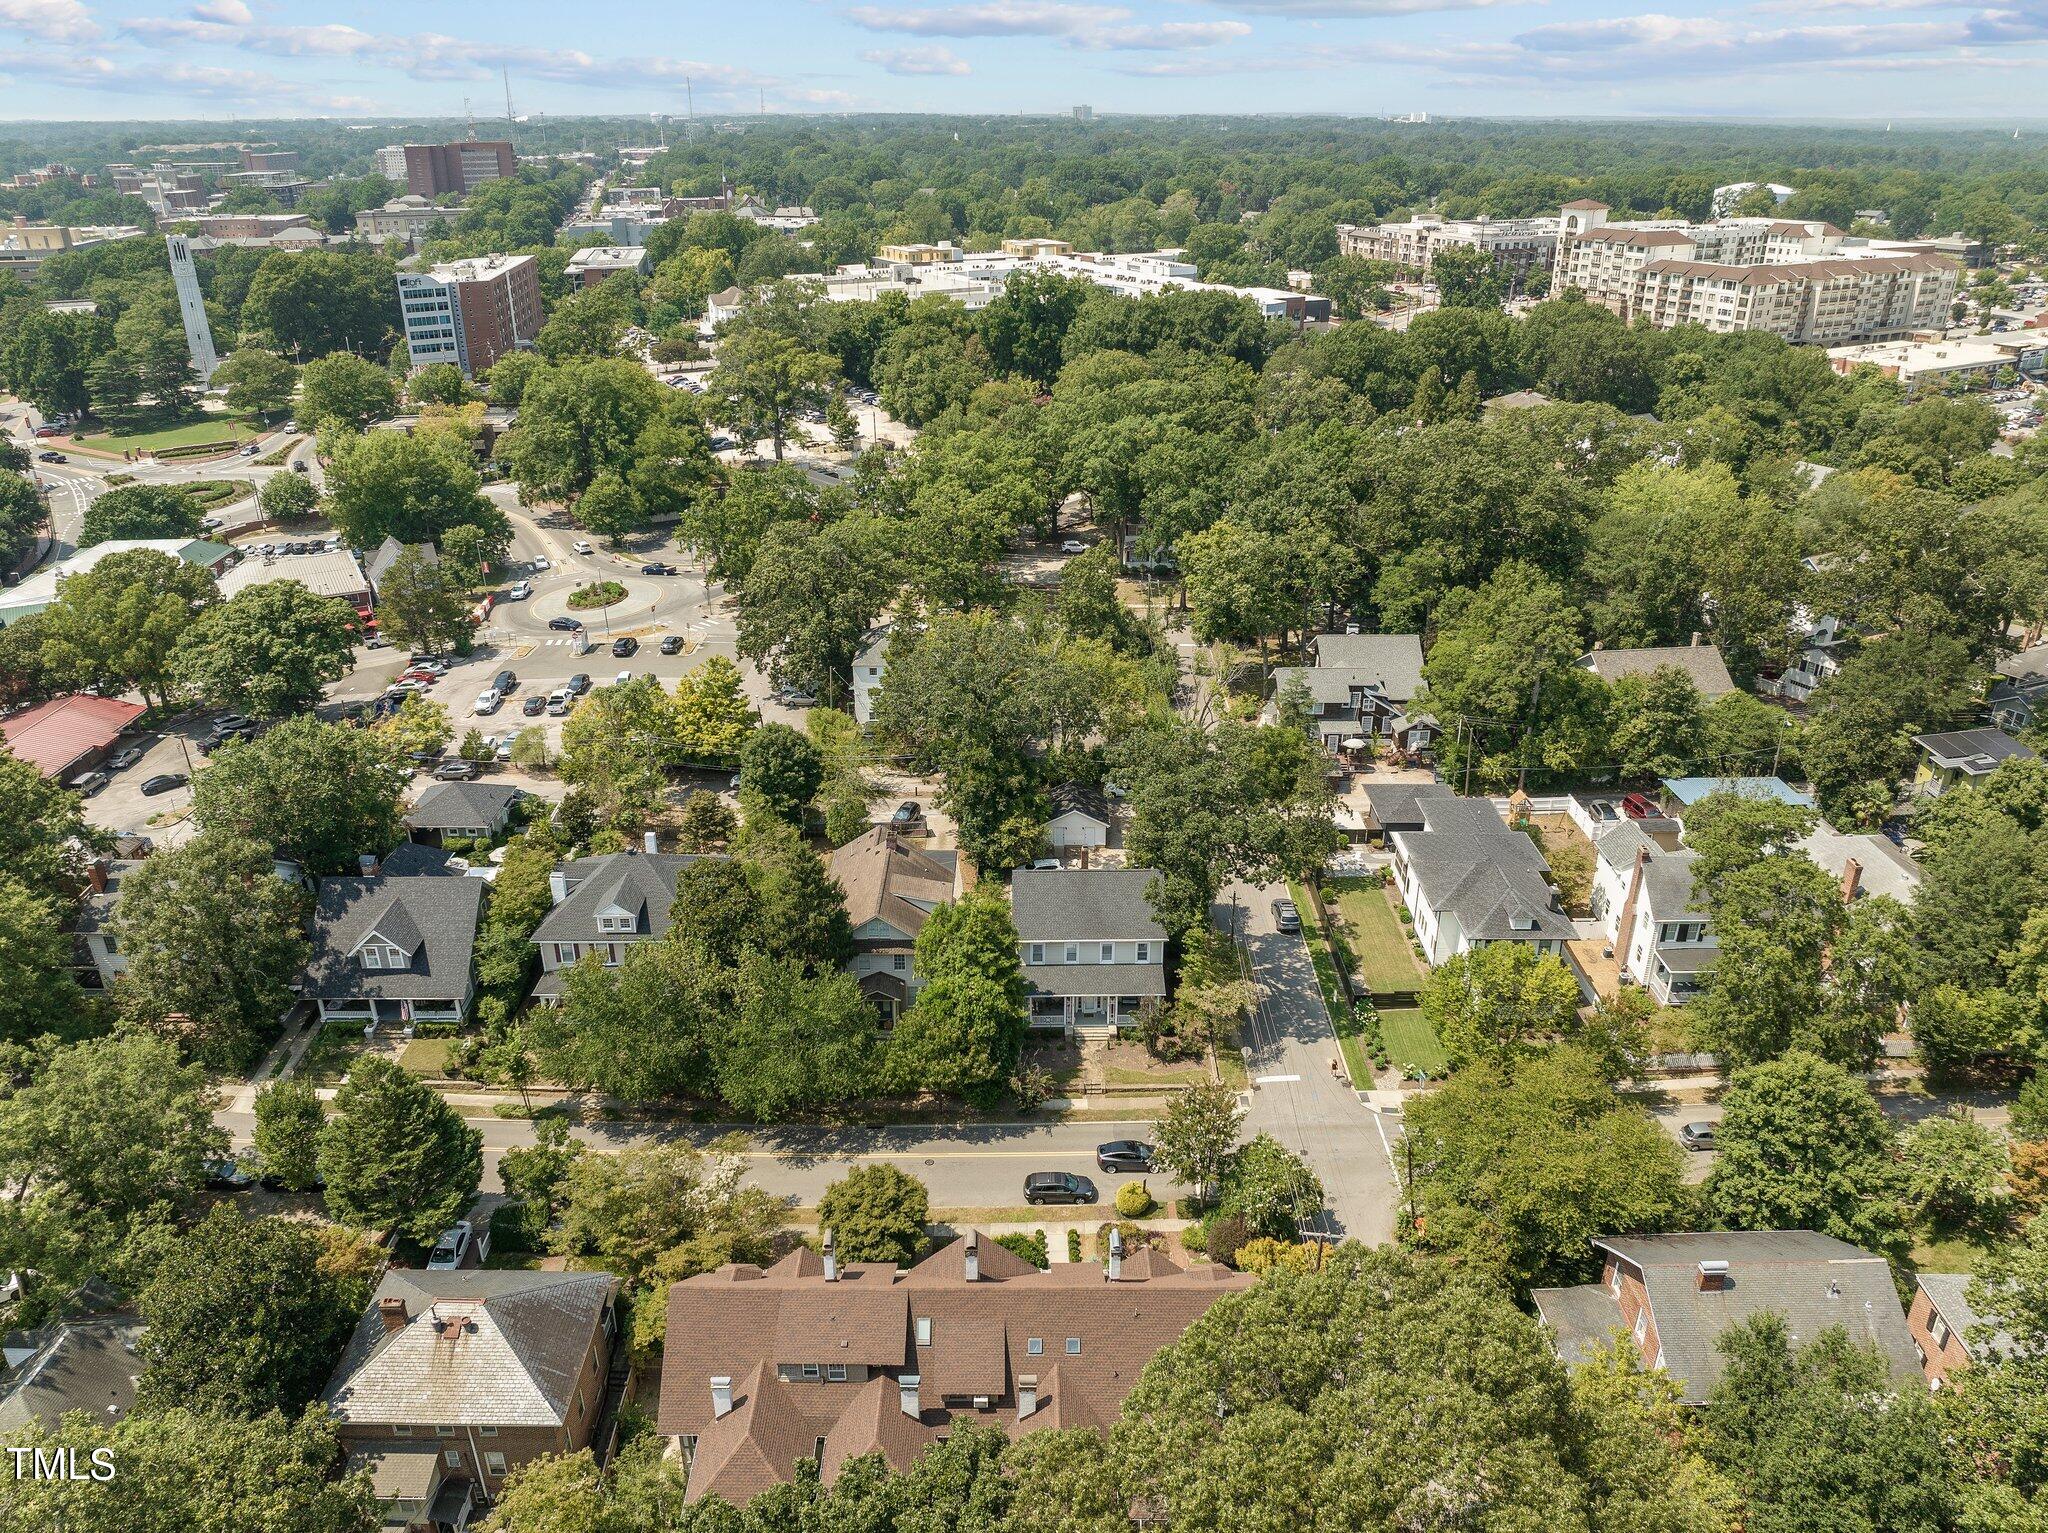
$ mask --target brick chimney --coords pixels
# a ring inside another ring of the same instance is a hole
[[[359,874],[364,877],[373,877],[377,875],[380,866],[378,854],[373,853],[358,854]]]
[[[964,1278],[968,1283],[979,1281],[978,1236],[977,1232],[970,1230],[964,1238],[963,1259]]]
[[[1110,1232],[1107,1276],[1110,1281],[1121,1280],[1124,1251],[1124,1244],[1120,1231],[1112,1227]]]
[[[1697,1264],[1696,1287],[1700,1292],[1721,1291],[1732,1288],[1732,1276],[1729,1262],[1721,1259],[1704,1259]]]
[[[838,1263],[833,1232],[829,1228],[822,1231],[822,1251],[825,1282],[837,1282],[839,1275]]]
[[[899,1406],[904,1415],[915,1420],[921,1418],[920,1394],[921,1377],[916,1374],[899,1375]]]
[[[710,1383],[713,1401],[714,1418],[721,1418],[733,1411],[733,1392],[732,1379],[728,1376],[712,1376]]]
[[[1841,881],[1841,893],[1845,904],[1854,902],[1860,891],[1861,864],[1858,859],[1851,857],[1846,860]]]
[[[1618,917],[1615,953],[1618,969],[1626,975],[1636,910],[1650,854],[1648,846],[1639,846],[1628,877],[1627,892]]]
[[[105,893],[109,885],[108,868],[104,859],[95,858],[88,864],[87,875],[90,886],[95,893]]]
[[[379,1315],[386,1333],[394,1333],[404,1328],[408,1321],[407,1305],[403,1297],[394,1295],[381,1298],[378,1305]]]

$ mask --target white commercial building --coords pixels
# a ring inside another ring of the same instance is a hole
[[[1341,254],[1390,263],[1416,276],[1428,273],[1437,251],[1446,247],[1473,248],[1489,255],[1497,266],[1519,282],[1535,267],[1549,267],[1556,252],[1560,220],[1555,217],[1498,220],[1485,218],[1453,220],[1422,213],[1403,223],[1364,225],[1339,224],[1336,229]]]
[[[1961,274],[1956,262],[1924,252],[1891,254],[1845,243],[1843,232],[1822,221],[1732,219],[1697,225],[1675,220],[1610,225],[1606,206],[1583,200],[1563,208],[1553,291],[1573,288],[1627,320],[1643,319],[1661,329],[1694,324],[1719,332],[1768,331],[1795,342],[1829,345],[1900,338],[1946,325]]]
[[[1971,378],[1990,380],[2002,372],[2017,368],[2014,348],[1975,339],[1889,342],[1831,347],[1828,354],[1833,370],[1846,374],[1861,366],[1870,366],[1899,381],[1909,396],[1924,384]]]

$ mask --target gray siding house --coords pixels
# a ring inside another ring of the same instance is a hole
[[[1013,916],[1019,935],[1031,1026],[1101,1036],[1134,1021],[1145,1007],[1157,1005],[1166,995],[1164,955],[1166,936],[1144,893],[1156,874],[1150,869],[1102,869],[1018,870],[1011,882]]]
[[[484,882],[452,868],[445,853],[409,842],[358,876],[321,879],[316,889],[311,958],[306,969],[305,996],[316,1003],[320,1019],[359,1018],[372,1025],[409,1026],[419,1020],[460,1021],[467,1015],[473,994],[473,953],[484,895]]]
[[[659,938],[668,931],[677,881],[682,869],[699,859],[691,855],[661,853],[650,848],[588,857],[562,863],[549,875],[553,906],[530,938],[540,951],[543,972],[533,991],[534,999],[557,1003],[562,993],[564,970],[589,953],[596,953],[606,967],[617,967],[631,944]]]

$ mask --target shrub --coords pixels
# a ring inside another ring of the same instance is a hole
[[[1119,1215],[1126,1219],[1142,1218],[1153,1212],[1157,1206],[1145,1183],[1141,1181],[1131,1181],[1119,1188],[1115,1198],[1115,1206]]]
[[[924,1250],[929,1209],[928,1191],[919,1180],[886,1163],[860,1167],[827,1188],[818,1205],[819,1227],[833,1231],[837,1251],[844,1262],[892,1261],[904,1266],[916,1261]]]
[[[522,1253],[541,1249],[547,1221],[546,1211],[519,1199],[499,1206],[491,1216],[490,1233],[493,1252]]]
[[[1233,1215],[1218,1215],[1208,1221],[1205,1232],[1208,1253],[1212,1259],[1226,1266],[1235,1266],[1239,1251],[1246,1242],[1247,1231],[1243,1220]]]
[[[1196,1223],[1186,1226],[1179,1234],[1184,1249],[1193,1254],[1206,1254],[1208,1246],[1207,1232],[1203,1225]]]
[[[1259,1237],[1246,1242],[1237,1252],[1237,1264],[1240,1270],[1261,1273],[1272,1270],[1281,1270],[1304,1273],[1314,1270],[1318,1263],[1319,1254],[1313,1244],[1278,1241],[1269,1237]]]
[[[1048,1243],[1045,1231],[1041,1229],[1030,1233],[1014,1232],[995,1236],[997,1244],[1029,1261],[1040,1270],[1048,1269],[1050,1261]]]
[[[1034,1110],[1050,1099],[1056,1088],[1056,1082],[1050,1071],[1034,1063],[1022,1066],[1010,1084],[1012,1095],[1019,1110],[1028,1112]]]
[[[1127,1220],[1120,1220],[1114,1223],[1104,1223],[1096,1228],[1093,1244],[1095,1260],[1106,1263],[1110,1253],[1110,1239],[1112,1231],[1121,1235],[1126,1256],[1150,1244],[1150,1239],[1145,1231],[1135,1224]]]
[[[1070,1227],[1066,1233],[1069,1262],[1078,1263],[1082,1258],[1082,1242],[1079,1230]]]
[[[578,610],[607,607],[624,599],[626,592],[625,588],[619,581],[603,580],[578,588],[568,597],[567,604],[571,609]]]

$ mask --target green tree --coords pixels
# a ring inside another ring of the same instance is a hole
[[[1221,1214],[1238,1219],[1250,1236],[1287,1240],[1298,1238],[1300,1225],[1323,1206],[1322,1184],[1305,1162],[1266,1133],[1260,1133],[1235,1152],[1224,1171],[1218,1207]]]
[[[325,1123],[325,1114],[312,1084],[300,1079],[281,1079],[259,1089],[254,1102],[254,1150],[264,1176],[276,1178],[288,1191],[309,1191],[318,1183],[318,1152],[320,1132]]]
[[[1495,942],[1460,954],[1432,970],[1422,989],[1421,1006],[1454,1069],[1485,1058],[1501,1063],[1539,1043],[1569,1036],[1577,1031],[1580,996],[1577,982],[1556,956],[1536,953],[1527,943]]]
[[[1691,1226],[1693,1201],[1683,1176],[1682,1153],[1653,1117],[1615,1094],[1597,1057],[1583,1048],[1563,1046],[1512,1061],[1484,1060],[1462,1069],[1411,1108],[1400,1162],[1410,1168],[1408,1188],[1415,1243],[1456,1256],[1462,1265],[1497,1273],[1518,1289],[1590,1280],[1599,1266],[1591,1241],[1607,1231],[1626,1229],[1674,1230]]]
[[[539,1067],[548,1077],[625,1101],[653,1101],[710,1090],[710,1034],[714,1012],[709,985],[694,954],[678,942],[632,944],[616,969],[587,958],[566,969],[560,1005],[537,1009],[527,1026]]]
[[[365,1285],[328,1271],[322,1263],[325,1244],[307,1224],[278,1217],[248,1219],[227,1205],[216,1205],[204,1219],[172,1243],[137,1301],[144,1328],[139,1346],[146,1364],[136,1403],[146,1410],[180,1406],[252,1418],[270,1410],[298,1411],[319,1393],[368,1296]]]
[[[85,998],[72,972],[72,940],[55,899],[43,895],[13,876],[0,875],[0,1044],[24,1044],[46,1033],[61,1035],[73,1034],[84,1021]]]
[[[252,586],[201,612],[180,639],[171,664],[180,686],[213,706],[242,709],[262,718],[309,710],[322,699],[325,686],[346,674],[353,664],[354,621],[347,608],[329,596],[315,594],[297,580],[283,580]]]
[[[868,1090],[877,1057],[874,1014],[851,975],[837,972],[806,977],[797,966],[752,953],[741,961],[735,983],[737,1007],[712,1040],[717,1093],[735,1112],[765,1123],[856,1099]]]
[[[912,1265],[922,1256],[928,1243],[929,1195],[924,1183],[892,1165],[879,1163],[857,1167],[827,1187],[818,1202],[819,1230],[831,1232],[838,1259],[843,1262],[892,1262],[900,1266]]]
[[[1717,1163],[1702,1190],[1708,1216],[1732,1229],[1814,1229],[1898,1260],[1904,1256],[1903,1173],[1894,1156],[1893,1134],[1870,1090],[1836,1064],[1799,1051],[1737,1072],[1724,1098]]]
[[[395,642],[432,651],[460,650],[469,643],[473,630],[468,586],[462,572],[448,560],[430,561],[417,549],[409,546],[397,556],[377,587],[376,615],[381,632]]]
[[[80,797],[8,751],[0,748],[0,867],[39,897],[72,896],[82,873],[80,853],[95,841],[84,821]]]
[[[739,668],[723,655],[711,655],[698,668],[679,679],[674,688],[674,726],[678,748],[687,760],[702,762],[726,762],[738,760],[740,749],[759,719],[744,694]]]
[[[740,753],[741,792],[746,802],[793,825],[801,825],[823,779],[823,763],[816,748],[803,733],[786,725],[771,722],[755,728],[747,737]]]
[[[332,360],[329,353],[354,352],[373,357],[385,355],[401,327],[393,262],[383,255],[317,249],[267,254],[250,280],[242,312],[243,328],[268,338],[278,350],[294,357]]]
[[[335,1114],[322,1130],[318,1161],[327,1209],[333,1217],[364,1227],[389,1231],[416,1244],[427,1245],[465,1210],[474,1197],[481,1177],[481,1136],[418,1079],[389,1060],[367,1058],[355,1063],[334,1099]]]
[[[409,402],[418,408],[430,405],[459,406],[470,402],[477,396],[464,377],[459,367],[451,363],[436,363],[419,369],[407,382],[405,391]]]
[[[329,455],[326,502],[329,516],[356,547],[374,548],[388,536],[408,544],[433,543],[458,526],[480,526],[497,533],[506,530],[503,515],[480,493],[480,478],[473,462],[436,434],[377,431],[334,439]]]
[[[439,754],[454,737],[446,706],[429,700],[420,693],[411,693],[400,703],[399,707],[374,727],[374,732],[396,756],[402,757],[420,753]]]
[[[1906,1172],[1906,1197],[1915,1214],[1941,1228],[1974,1227],[1995,1230],[2001,1226],[2013,1197],[2007,1179],[2012,1164],[2002,1139],[1960,1106],[1916,1123],[1902,1136],[1901,1157]]]
[[[113,540],[197,538],[200,534],[200,514],[184,491],[168,485],[132,484],[109,490],[94,498],[84,514],[77,542],[80,549]]]
[[[310,519],[320,502],[320,493],[311,483],[309,477],[288,471],[276,474],[264,482],[258,495],[258,505],[264,516],[274,522],[285,523]]]
[[[262,842],[209,831],[151,857],[126,876],[111,927],[127,965],[114,984],[117,1003],[128,1022],[167,1037],[189,1055],[213,1066],[238,1067],[249,1063],[291,1002],[291,987],[303,970],[310,949],[303,935],[307,912],[298,888],[275,876],[272,850]]]
[[[1166,1172],[1197,1187],[1197,1197],[1204,1198],[1221,1183],[1235,1150],[1243,1115],[1234,1092],[1217,1084],[1199,1083],[1173,1097],[1155,1130],[1155,1162]]]
[[[722,329],[715,368],[706,383],[715,417],[750,441],[770,438],[777,462],[782,459],[792,423],[807,409],[822,408],[839,370],[833,356],[810,347],[794,335],[776,330],[772,304],[751,305]]]
[[[644,431],[658,421],[664,408],[663,390],[638,362],[617,358],[566,361],[536,369],[525,384],[520,405],[520,422],[503,447],[525,500],[567,500],[586,492],[603,471],[623,475],[636,460],[636,446]]]
[[[306,364],[299,373],[299,399],[296,418],[303,428],[313,431],[335,428],[359,432],[375,421],[396,415],[398,405],[397,386],[390,373],[359,357],[343,352],[323,356]]]
[[[179,643],[199,612],[218,598],[214,577],[204,568],[152,549],[133,549],[114,554],[66,579],[55,601],[39,616],[38,627],[44,662],[81,684],[119,691],[131,686],[159,706],[168,704],[176,683],[172,660]]]
[[[287,719],[253,740],[225,748],[194,782],[193,813],[202,828],[243,835],[323,876],[354,871],[362,854],[382,852],[403,838],[398,798],[406,777],[388,737],[303,715]]]
[[[1887,1019],[1827,1006],[1826,965],[1829,950],[1845,928],[1847,912],[1838,882],[1801,853],[1771,856],[1721,876],[1706,903],[1720,947],[1695,1008],[1695,1035],[1732,1065],[1756,1063],[1797,1047],[1845,1064],[1860,1065],[1873,1056]]]
[[[853,660],[895,589],[895,560],[882,525],[850,517],[821,527],[794,523],[779,524],[766,533],[744,580],[735,589],[739,653],[766,668],[777,684],[801,687],[835,706],[848,696]]]
[[[1505,276],[1493,260],[1491,253],[1474,247],[1444,246],[1435,252],[1429,267],[1429,279],[1437,285],[1441,304],[1446,308],[1498,309],[1508,291]]]
[[[1689,675],[1675,666],[1661,666],[1649,674],[1624,676],[1609,688],[1610,755],[1625,777],[1681,775],[1701,763],[1705,750],[1704,701]]]
[[[562,1219],[551,1241],[560,1252],[596,1257],[604,1269],[637,1283],[659,1271],[666,1277],[713,1269],[724,1261],[763,1261],[783,1217],[782,1204],[768,1192],[744,1183],[743,1142],[736,1137],[714,1142],[701,1151],[685,1144],[654,1145],[610,1154],[578,1156],[561,1181]]]
[[[230,409],[257,415],[266,419],[290,410],[298,379],[298,369],[275,353],[256,347],[239,347],[219,365],[209,385],[224,389],[226,402]]]
[[[678,758],[676,703],[655,677],[642,675],[629,684],[606,687],[583,699],[563,727],[559,774],[587,797],[603,824],[630,830],[657,813],[665,801],[669,770]]]

